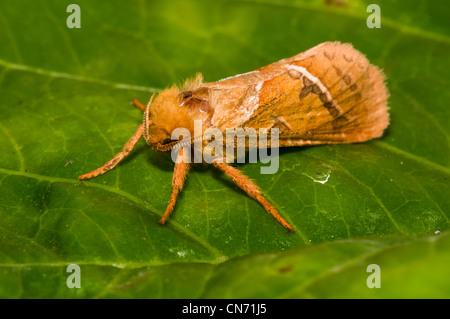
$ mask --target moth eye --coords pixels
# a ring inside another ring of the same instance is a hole
[[[186,99],[187,99],[193,96],[193,95],[192,91],[184,91],[186,92],[182,92],[180,95],[180,96],[183,100]]]

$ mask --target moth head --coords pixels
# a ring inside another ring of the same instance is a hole
[[[149,124],[146,140],[148,144],[158,151],[170,151],[179,141],[178,136],[171,134],[177,129],[183,128],[189,131],[191,138],[195,138],[194,125],[194,120],[201,120],[202,126],[201,135],[210,125],[210,121],[212,113],[208,99],[208,89],[204,88],[197,88],[191,89],[185,85],[182,89],[175,86],[163,91],[152,101],[147,115]]]

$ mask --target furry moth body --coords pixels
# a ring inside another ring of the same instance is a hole
[[[79,177],[81,181],[104,173],[113,168],[130,152],[142,135],[154,150],[163,152],[172,150],[180,141],[171,141],[171,132],[178,127],[187,128],[194,137],[194,120],[202,120],[203,125],[202,130],[214,127],[224,132],[229,128],[279,129],[279,147],[361,142],[380,137],[389,123],[387,103],[388,93],[382,72],[349,44],[343,44],[336,42],[326,42],[297,55],[271,64],[253,71],[211,83],[203,83],[200,73],[194,80],[189,80],[181,87],[174,86],[163,91],[154,99],[154,94],[146,107],[135,100],[135,105],[144,110],[144,123],[140,125],[131,139],[127,142],[122,151],[100,168]],[[236,168],[221,162],[213,161],[212,165],[223,172],[251,197],[256,200],[290,232],[293,228],[262,195],[258,187]],[[162,225],[173,209],[178,195],[183,187],[184,181],[191,166],[187,161],[178,160],[175,164],[170,202],[160,221]],[[178,153],[179,159],[185,159],[192,155],[185,152],[181,148]]]

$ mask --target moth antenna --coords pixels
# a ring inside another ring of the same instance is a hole
[[[196,141],[199,140],[201,141],[203,137],[203,135],[198,135],[200,136],[193,137],[189,140],[184,140],[175,144],[172,148],[179,149],[184,146],[186,146],[190,144],[192,144]]]
[[[156,93],[153,93],[148,103],[144,113],[144,135],[145,140],[148,141],[149,139],[148,129],[149,127],[152,123],[153,122],[149,120],[149,113],[152,102],[154,97]]]

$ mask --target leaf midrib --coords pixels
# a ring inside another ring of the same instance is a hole
[[[152,93],[158,93],[163,89],[154,87],[140,86],[125,83],[121,83],[92,78],[56,71],[39,68],[23,64],[19,64],[7,61],[0,59],[0,65],[3,65],[6,69],[10,69],[20,71],[24,71],[43,75],[55,78],[63,78],[82,82],[93,83],[108,86],[117,89],[141,91]]]

